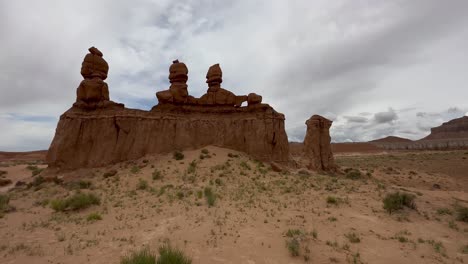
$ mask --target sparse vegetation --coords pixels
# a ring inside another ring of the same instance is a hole
[[[147,181],[143,179],[139,179],[136,187],[137,190],[144,190],[148,189],[149,186]]]
[[[145,247],[145,248],[139,251],[132,252],[129,256],[126,256],[121,259],[120,264],[156,264],[156,258],[155,254],[150,251],[149,248]]]
[[[160,247],[158,251],[160,255],[156,263],[159,264],[191,264],[192,260],[188,257],[180,250],[176,248],[171,247],[170,243],[166,243]]]
[[[360,170],[351,168],[347,168],[346,170],[345,168],[346,178],[354,180],[358,180],[362,178],[363,176]]]
[[[3,214],[11,210],[13,208],[9,205],[10,197],[8,195],[0,194],[0,219]]]
[[[132,166],[132,167],[130,171],[131,173],[136,174],[140,172],[140,168],[136,165]]]
[[[77,210],[87,208],[93,205],[99,205],[100,203],[100,199],[95,194],[91,193],[81,193],[79,192],[65,199],[57,199],[53,200],[50,202],[51,206],[52,209],[56,211]]]
[[[184,155],[183,153],[179,151],[175,151],[173,154],[173,158],[176,160],[180,160],[184,159]]]
[[[326,200],[327,204],[338,205],[339,201],[339,198],[332,196],[328,196]]]
[[[35,176],[41,173],[44,169],[38,167],[34,165],[28,165],[26,168],[31,171],[32,176]]]
[[[102,216],[98,213],[94,212],[96,213],[92,213],[87,216],[87,220],[88,222],[92,222],[100,220],[102,220]]]
[[[286,245],[288,250],[293,257],[299,256],[299,252],[300,246],[299,240],[297,238],[293,238],[291,239],[286,241]]]
[[[414,200],[416,196],[412,194],[396,192],[394,193],[387,194],[383,200],[383,208],[390,214],[394,212],[402,209],[405,207],[412,209],[415,209],[416,207]]]
[[[104,179],[105,178],[108,178],[116,175],[117,174],[117,170],[110,170],[106,172],[103,174]]]
[[[356,233],[352,232],[345,234],[345,237],[350,241],[348,242],[355,243],[359,243],[361,241],[360,237]]]
[[[468,222],[468,207],[458,206],[458,208],[456,210],[457,215],[456,216],[458,221],[467,222]]]
[[[216,200],[216,196],[212,189],[209,187],[205,187],[204,192],[204,194],[206,198],[209,208],[210,207],[214,206]]]
[[[162,173],[157,169],[155,169],[152,174],[152,179],[154,180],[158,180],[163,178]]]

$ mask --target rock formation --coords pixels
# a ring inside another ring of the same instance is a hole
[[[314,115],[306,121],[307,129],[304,141],[304,158],[309,161],[308,166],[309,169],[321,171],[332,171],[336,169],[336,166],[334,162],[334,158],[331,149],[331,139],[330,135],[329,130],[333,122],[319,115]]]
[[[167,103],[180,104],[195,103],[193,97],[188,95],[188,86],[186,83],[188,79],[188,69],[184,63],[175,60],[169,69],[169,80],[171,84],[168,90],[161,91],[156,93],[157,98],[160,103]]]
[[[468,115],[463,117],[454,119],[444,123],[440,126],[431,128],[431,134],[422,139],[424,140],[447,139],[462,139],[460,138],[468,139]]]
[[[228,105],[237,107],[241,106],[243,102],[247,101],[247,96],[237,96],[233,93],[225,89],[221,88],[222,78],[222,71],[218,63],[210,67],[206,75],[208,87],[207,93],[202,96],[199,100],[199,104],[204,105]]]
[[[108,86],[104,81],[107,77],[109,67],[107,63],[103,58],[103,53],[94,47],[90,47],[89,52],[85,57],[81,69],[81,74],[84,78],[77,89],[77,97],[74,106],[87,109],[92,109],[106,107],[116,104],[110,101]]]
[[[109,101],[107,86],[103,81],[107,75],[108,67],[98,49],[91,48],[83,63],[82,72],[86,80],[90,79],[95,85],[82,84],[78,89],[77,102],[61,116],[46,159],[51,168],[72,169],[87,167],[98,167],[124,161],[137,159],[149,154],[167,153],[176,150],[199,148],[210,145],[228,148],[245,152],[259,160],[284,164],[289,161],[289,147],[284,125],[284,115],[277,112],[269,105],[261,103],[261,96],[250,94],[250,104],[245,107],[239,107],[249,96],[238,96],[220,87],[221,79],[220,65],[211,67],[207,75],[209,89],[207,93],[212,95],[212,104],[205,103],[202,99],[191,97],[187,88],[188,70],[184,63],[176,61],[170,67],[169,79],[171,83],[170,89],[156,93],[159,103],[150,111],[128,109]]]

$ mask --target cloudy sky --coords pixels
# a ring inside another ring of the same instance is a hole
[[[205,74],[210,65],[220,63],[224,73],[223,86],[237,94],[257,93],[263,95],[264,101],[286,115],[286,126],[290,140],[302,141],[305,131],[305,120],[313,114],[319,114],[333,120],[332,141],[365,141],[391,135],[417,139],[427,135],[431,127],[468,113],[468,0],[350,0],[346,1],[308,0],[283,1],[265,0],[224,1],[218,0],[195,1],[151,0],[121,1],[117,0],[87,1],[42,0],[38,1],[0,0],[0,150],[18,151],[48,148],[60,114],[67,110],[75,100],[76,89],[82,79],[80,72],[81,62],[89,47],[96,46],[102,51],[110,66],[108,81],[112,100],[123,103],[130,108],[150,109],[157,101],[154,92],[168,88],[168,68],[172,60],[178,59],[186,63],[189,69],[189,93],[198,97],[206,91]]]

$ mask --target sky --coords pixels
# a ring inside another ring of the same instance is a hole
[[[254,92],[263,96],[264,101],[286,116],[286,130],[291,141],[302,141],[306,130],[305,120],[316,113],[334,121],[331,130],[332,142],[366,141],[388,136],[398,136],[417,140],[429,134],[430,129],[454,118],[468,115],[468,0],[406,0],[297,0],[293,1],[253,0],[228,1],[216,0],[197,1],[147,0],[122,1],[118,0],[67,0],[16,1],[0,0],[0,151],[22,151],[48,148],[54,135],[58,119],[75,101],[76,89],[81,81],[80,67],[89,47],[94,46],[101,50],[110,66],[108,82],[111,100],[125,104],[128,108],[149,109],[158,103],[154,93],[168,88],[168,66],[177,58],[189,67],[189,94],[199,97],[206,92],[205,74],[210,65],[219,63],[223,71],[223,87],[239,95]]]

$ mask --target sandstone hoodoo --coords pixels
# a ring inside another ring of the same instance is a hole
[[[334,158],[331,149],[331,139],[330,135],[329,130],[332,124],[332,121],[318,115],[314,115],[306,121],[307,131],[304,140],[304,158],[309,161],[308,168],[313,170],[332,171],[336,169],[336,166],[334,162]]]
[[[116,104],[110,101],[108,85],[104,81],[107,77],[109,67],[107,63],[103,58],[103,53],[94,47],[91,47],[88,54],[84,58],[81,69],[81,74],[84,79],[77,89],[77,97],[74,106],[87,109],[92,109],[105,107]]]
[[[200,98],[190,96],[187,84],[188,70],[185,64],[175,59],[169,70],[169,78],[171,85],[168,90],[162,91],[156,93],[159,104],[149,111],[124,108],[123,104],[118,104],[110,101],[108,86],[104,81],[109,68],[100,51],[95,48],[90,48],[90,54],[86,55],[82,69],[82,74],[85,79],[78,89],[77,102],[61,116],[55,135],[48,152],[47,157],[48,166],[63,169],[73,169],[85,167],[99,167],[123,161],[137,159],[149,154],[167,153],[176,150],[199,148],[209,145],[224,147],[245,152],[257,159],[269,162],[287,163],[289,159],[289,147],[284,125],[284,115],[275,111],[270,105],[262,103],[262,97],[253,93],[246,96],[237,96],[221,87],[222,71],[218,64],[213,65],[207,72],[208,92]],[[248,101],[248,106],[241,106],[244,101]]]

